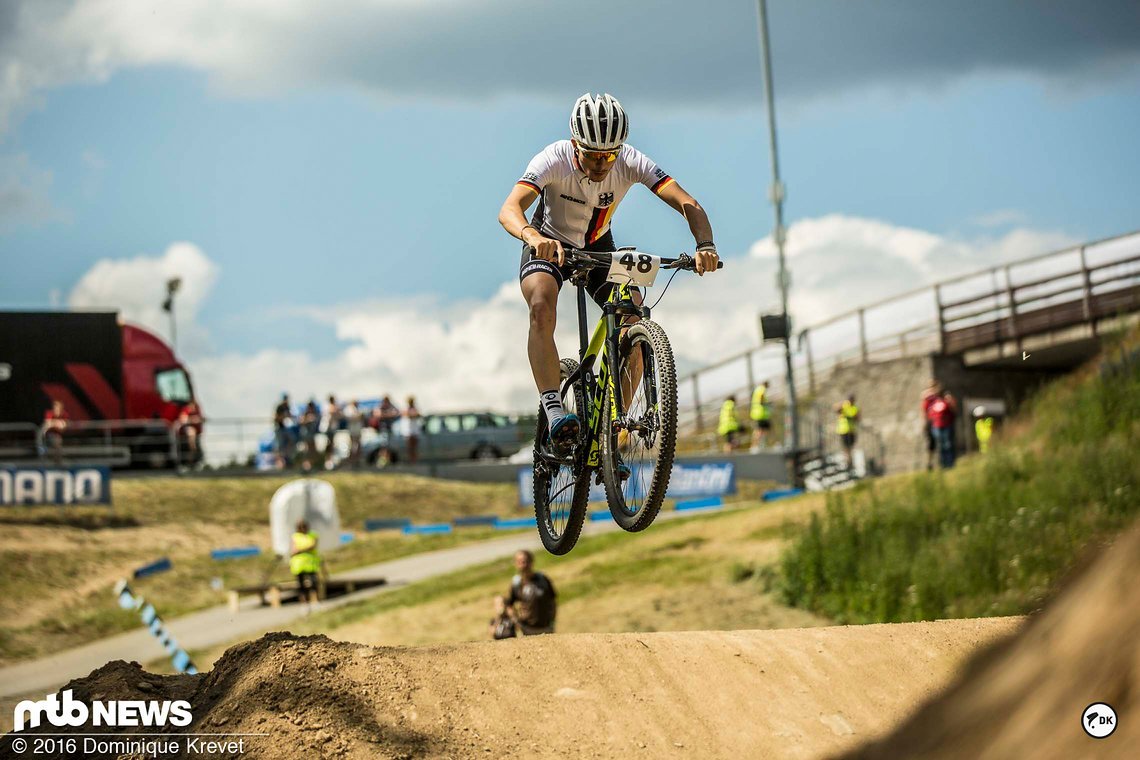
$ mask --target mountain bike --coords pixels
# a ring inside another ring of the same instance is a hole
[[[674,357],[664,328],[650,319],[651,308],[634,302],[632,287],[650,288],[660,270],[695,270],[695,260],[684,252],[675,258],[663,258],[632,248],[622,248],[612,254],[565,248],[567,271],[576,290],[580,350],[578,360],[567,358],[560,361],[560,390],[565,410],[578,416],[582,423],[576,441],[556,449],[548,438],[546,414],[540,406],[535,438],[533,480],[536,520],[542,543],[549,553],[560,555],[571,551],[581,534],[592,484],[603,484],[612,519],[626,532],[644,531],[654,520],[665,496],[673,464],[677,427],[677,385]],[[599,267],[609,268],[608,281],[615,283],[591,337],[587,341],[585,284],[590,271]]]

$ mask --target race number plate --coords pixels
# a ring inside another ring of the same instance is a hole
[[[613,254],[607,278],[609,282],[620,284],[629,284],[641,287],[649,287],[653,285],[660,266],[660,257],[636,251],[618,251]]]

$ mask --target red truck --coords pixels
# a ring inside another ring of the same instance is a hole
[[[191,451],[178,418],[196,401],[190,376],[169,345],[144,328],[122,322],[116,312],[0,312],[0,458],[13,459],[26,447],[31,426],[40,427],[53,402],[62,401],[68,422],[63,438],[63,449],[80,457],[99,458],[99,449],[113,449],[120,463],[129,451],[129,465],[159,467],[191,463],[200,457],[200,447]]]

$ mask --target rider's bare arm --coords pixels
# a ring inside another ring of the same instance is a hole
[[[699,203],[676,182],[672,180],[657,192],[658,196],[686,219],[694,239],[698,243],[713,241],[713,232],[706,213]],[[696,251],[694,256],[696,265],[695,271],[700,275],[717,270],[718,255],[715,250]]]
[[[556,263],[560,266],[565,262],[565,255],[561,243],[544,236],[527,222],[525,213],[538,197],[538,193],[528,185],[517,183],[504,202],[499,215],[499,222],[508,233],[535,248],[537,257]]]

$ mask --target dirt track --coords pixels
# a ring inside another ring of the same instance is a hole
[[[116,662],[69,686],[82,699],[187,698],[193,707],[195,732],[267,733],[249,740],[250,757],[294,757],[299,747],[320,757],[758,757],[814,758],[854,746],[890,728],[949,680],[957,665],[971,652],[1018,627],[1018,618],[773,631],[569,635],[423,648],[375,648],[277,633],[231,649],[208,675],[156,677]],[[139,690],[139,683],[154,684],[154,690]]]
[[[1017,618],[766,631],[557,635],[507,641],[410,648],[377,648],[279,632],[230,649],[207,675],[155,677],[134,665],[116,661],[69,685],[79,700],[187,699],[194,713],[193,733],[248,733],[246,758],[570,757],[815,758],[846,751],[859,758],[1131,758],[1140,744],[1140,635],[1140,528],[1133,530],[1069,584],[1045,610],[1025,623]],[[1106,701],[1116,709],[1118,731],[1105,740],[1091,739],[1081,731],[1081,710],[1093,701]],[[11,734],[0,745],[0,757],[13,757]]]

